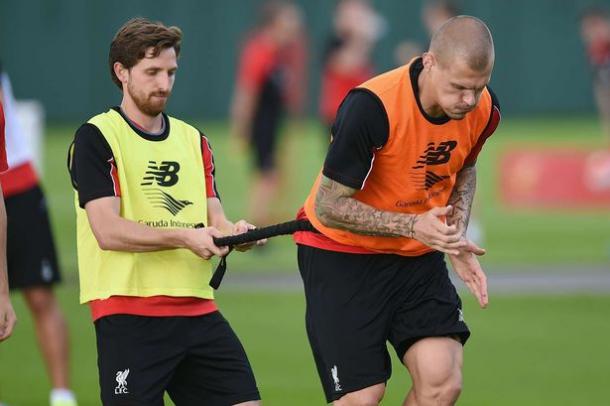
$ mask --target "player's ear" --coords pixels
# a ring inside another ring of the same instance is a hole
[[[435,57],[433,53],[431,52],[424,52],[422,56],[422,62],[425,70],[430,70],[437,62]]]
[[[115,62],[113,66],[114,72],[116,76],[119,80],[121,83],[126,84],[128,81],[129,69],[125,68],[123,64],[119,62]]]

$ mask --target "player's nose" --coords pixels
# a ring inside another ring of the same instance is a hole
[[[476,102],[476,98],[474,94],[469,92],[468,92],[464,95],[463,100],[464,104],[470,108],[472,108],[475,106]]]
[[[158,91],[166,93],[171,89],[172,79],[170,75],[168,74],[161,74],[163,75],[159,75],[157,79],[157,83]]]

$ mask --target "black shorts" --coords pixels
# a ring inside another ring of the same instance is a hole
[[[440,336],[457,336],[464,344],[471,334],[463,320],[461,300],[449,278],[443,253],[435,252],[416,257],[379,254],[348,254],[299,245],[298,250],[298,260],[306,297],[306,328],[318,371],[328,402],[336,400],[345,394],[387,381],[391,374],[391,362],[385,342],[390,342],[401,360],[410,346],[422,338]]]
[[[9,285],[11,289],[50,285],[59,281],[60,276],[45,198],[39,186],[35,187],[19,194],[8,197],[5,201],[7,216],[7,260]]]
[[[113,315],[100,318],[95,323],[97,341],[99,378],[103,405],[143,405],[150,406],[163,405],[163,397],[166,390],[176,406],[193,405],[225,406],[260,399],[253,373],[242,345],[228,323],[219,312],[196,317],[151,317],[128,315]]]
[[[270,171],[276,168],[276,153],[279,135],[279,130],[282,114],[281,105],[277,102],[265,102],[260,100],[252,125],[251,132],[251,146],[253,149],[256,168],[262,172]]]

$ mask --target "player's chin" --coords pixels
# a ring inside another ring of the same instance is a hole
[[[449,112],[451,113],[446,113],[449,118],[455,120],[460,120],[464,119],[467,113],[468,112]]]
[[[156,116],[163,112],[165,110],[166,102],[164,101],[162,102],[152,103],[148,103],[143,110],[144,110],[144,112],[151,116]]]
[[[153,97],[153,98],[150,104],[151,104],[151,108],[153,108],[162,111],[165,109],[168,99],[167,97]]]

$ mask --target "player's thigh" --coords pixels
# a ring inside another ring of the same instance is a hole
[[[224,317],[218,311],[204,316],[189,318],[188,329],[184,331],[184,338],[188,345],[188,356],[181,361],[168,387],[168,393],[177,406],[202,405],[232,405],[261,400],[252,369],[243,346],[234,331]]]
[[[392,310],[392,291],[384,288],[391,284],[392,275],[385,275],[381,256],[338,253],[305,246],[299,246],[299,267],[303,278],[306,297],[306,327],[315,362],[328,402],[334,401],[346,394],[376,385],[385,383],[391,374],[391,364],[386,344]]]
[[[420,256],[418,267],[412,267],[409,273],[411,278],[403,291],[403,296],[393,315],[389,339],[395,349],[399,359],[403,359],[404,355],[412,345],[422,339],[429,337],[438,337],[455,336],[464,344],[470,336],[470,332],[464,318],[461,300],[449,277],[443,254],[436,252]]]
[[[181,328],[182,318],[162,318],[126,315],[111,315],[99,319],[95,322],[98,354],[99,381],[103,405],[162,405],[164,391],[181,359],[185,356],[186,350],[176,332]]]
[[[410,372],[415,387],[422,386],[436,388],[447,386],[461,386],[461,374],[463,363],[463,347],[456,337],[428,337],[420,340],[413,344],[405,354],[403,358],[403,362]]]

